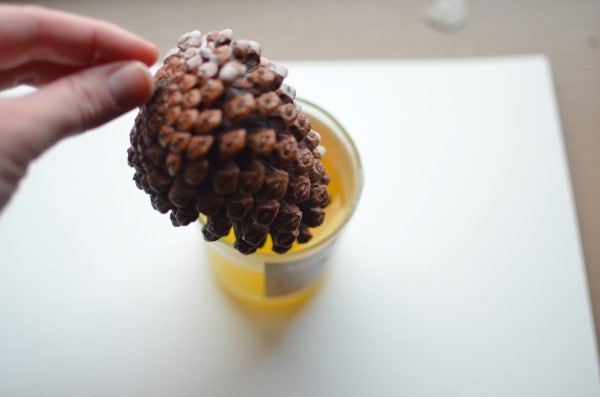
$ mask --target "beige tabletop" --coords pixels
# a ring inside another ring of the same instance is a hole
[[[445,33],[424,22],[423,13],[432,0],[317,0],[291,1],[279,0],[185,1],[49,0],[37,2],[44,5],[111,21],[156,43],[163,53],[172,46],[181,33],[196,29],[204,31],[232,28],[236,36],[260,41],[266,54],[273,59],[393,59],[490,56],[541,53],[548,55],[552,65],[575,196],[596,325],[600,323],[600,0],[502,0],[471,0],[469,16],[463,29],[453,33]]]

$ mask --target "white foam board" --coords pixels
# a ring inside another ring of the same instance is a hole
[[[324,396],[596,396],[600,394],[595,341],[583,261],[564,145],[548,60],[542,56],[429,61],[285,62],[299,95],[326,108],[344,124],[361,150],[366,183],[362,199],[330,262],[331,272],[321,291],[293,316],[260,312],[239,306],[215,285],[207,266],[199,227],[171,228],[168,218],[153,211],[145,194],[136,189],[125,159],[134,112],[80,137],[62,142],[35,163],[11,203],[0,216],[0,395],[5,396]]]

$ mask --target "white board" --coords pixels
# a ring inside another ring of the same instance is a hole
[[[331,274],[317,296],[293,315],[250,310],[229,299],[213,282],[205,258],[199,227],[171,228],[169,219],[153,210],[146,195],[136,189],[125,159],[133,112],[95,131],[59,144],[35,163],[9,206],[0,215],[0,394],[4,396],[347,396],[596,396],[600,394],[594,332],[567,163],[548,60],[544,56],[434,61],[285,62],[298,95],[324,106],[344,124],[361,150],[366,182],[362,200],[331,261]]]

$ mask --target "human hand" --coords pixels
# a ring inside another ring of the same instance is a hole
[[[0,99],[0,210],[4,207],[16,189],[30,162],[55,143],[68,136],[100,125],[143,103],[151,96],[154,89],[153,79],[145,65],[153,65],[158,55],[156,47],[136,36],[108,23],[33,6],[23,6],[0,4],[0,90],[27,83],[40,89],[25,97]]]

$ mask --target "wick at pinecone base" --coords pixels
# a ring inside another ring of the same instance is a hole
[[[197,221],[201,214],[207,218],[202,232],[206,241],[216,241],[228,235],[233,228],[235,238],[234,247],[243,254],[250,254],[263,247],[270,234],[273,252],[286,253],[296,241],[302,245],[312,238],[311,228],[319,227],[324,221],[326,207],[331,199],[327,187],[330,179],[321,160],[326,151],[320,144],[320,135],[312,129],[311,123],[295,100],[296,90],[283,82],[288,73],[286,68],[261,56],[261,46],[257,41],[234,40],[230,29],[203,35],[197,31],[187,33],[180,37],[175,48],[169,50],[155,76],[156,90],[151,99],[140,108],[130,135],[131,146],[128,150],[128,164],[135,169],[134,180],[138,188],[149,194],[154,209],[163,214],[169,213],[173,226],[185,226]]]

